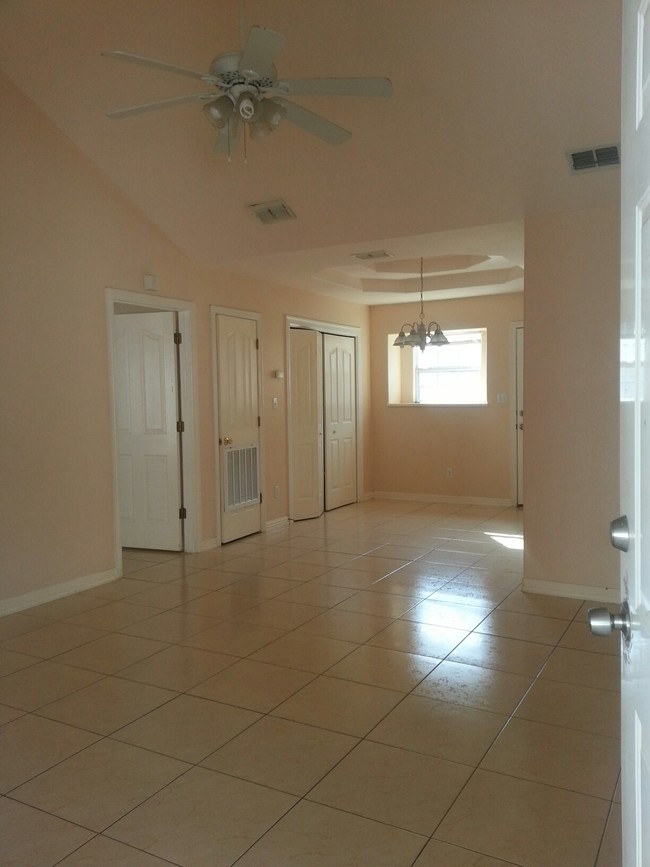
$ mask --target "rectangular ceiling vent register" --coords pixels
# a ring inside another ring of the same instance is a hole
[[[362,252],[353,254],[352,253],[352,257],[363,261],[381,259],[387,258],[391,258],[391,254],[383,250],[377,250],[373,251]]]
[[[572,172],[577,173],[584,171],[606,168],[620,165],[619,145],[615,144],[574,151],[568,154],[570,165]]]
[[[284,200],[277,200],[276,201],[254,204],[248,206],[256,218],[262,225],[266,225],[284,221],[296,219],[296,215]]]

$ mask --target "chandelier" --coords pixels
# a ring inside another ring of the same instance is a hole
[[[423,352],[428,345],[439,346],[447,344],[448,340],[442,331],[440,325],[434,321],[425,326],[424,321],[423,298],[423,259],[420,257],[420,307],[419,322],[402,325],[393,345],[401,348],[405,346],[418,347]],[[408,328],[410,333],[405,333]]]

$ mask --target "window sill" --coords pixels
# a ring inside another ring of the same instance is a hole
[[[487,401],[479,403],[409,403],[405,402],[397,403],[387,403],[387,407],[411,407],[434,408],[438,407],[443,408],[461,408],[482,407],[486,407],[490,404]]]

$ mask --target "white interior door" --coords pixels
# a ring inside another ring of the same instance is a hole
[[[176,351],[174,342],[175,320],[172,312],[115,315],[114,324],[114,353],[119,503],[122,547],[181,550],[182,544],[180,451],[177,427],[178,409]]]
[[[322,334],[318,331],[302,329],[290,329],[290,386],[291,408],[290,428],[291,434],[291,520],[301,520],[319,516],[324,510],[323,422]]]
[[[516,345],[515,349],[516,355],[516,449],[517,471],[517,505],[523,505],[524,499],[524,473],[523,469],[524,439],[524,390],[523,386],[524,380],[523,372],[524,354],[524,327],[517,327],[515,332]]]
[[[357,501],[356,383],[355,338],[330,334],[323,334],[324,401],[325,507],[327,511]]]
[[[217,388],[221,481],[221,539],[224,543],[260,531],[261,525],[259,446],[258,342],[256,320],[217,314]]]
[[[622,758],[623,862],[626,867],[641,867],[650,864],[650,413],[650,78],[650,13],[648,0],[624,0],[622,135],[622,246],[621,319],[621,514],[627,516],[630,538],[628,552],[621,555],[622,598],[629,603],[631,621],[630,640],[623,644],[622,677]]]

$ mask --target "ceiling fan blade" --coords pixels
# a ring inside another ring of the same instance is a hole
[[[225,153],[229,155],[233,152],[238,142],[240,134],[241,126],[239,120],[236,116],[229,120],[224,128],[220,130],[215,141],[213,149],[215,153]]]
[[[333,145],[341,144],[351,136],[351,132],[316,114],[294,103],[279,98],[275,100],[286,110],[286,119],[308,132]]]
[[[215,100],[215,93],[204,93],[178,97],[113,111],[107,112],[107,117],[115,119],[119,119],[148,112],[171,107],[188,102]]]
[[[208,73],[203,73],[183,67],[147,58],[142,56],[120,51],[108,51],[101,54],[105,57],[125,61],[176,74],[196,79],[201,80],[207,83],[217,84],[218,80],[213,76]]]
[[[253,26],[250,31],[246,43],[239,59],[239,71],[245,75],[255,78],[260,78],[273,73],[273,65],[275,58],[286,42],[284,35],[265,28]]]
[[[359,78],[318,78],[296,79],[284,79],[278,82],[274,89],[281,93],[289,95],[324,95],[374,97],[387,97],[392,95],[392,84],[389,78],[375,78],[361,77]]]

